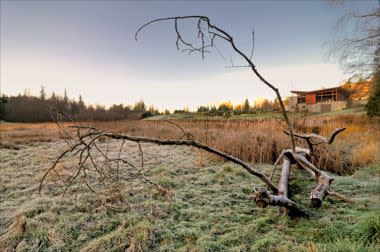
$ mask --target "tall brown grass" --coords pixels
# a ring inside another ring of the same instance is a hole
[[[49,142],[57,138],[57,125],[54,123],[10,123],[0,122],[0,148],[19,149],[19,144],[24,144],[34,142]]]
[[[315,156],[312,161],[319,168],[340,174],[351,173],[360,167],[380,161],[380,125],[378,119],[371,119],[364,116],[342,115],[340,116],[312,116],[291,118],[295,132],[308,133],[316,133],[327,136],[337,127],[346,127],[345,131],[338,136],[332,145],[321,144],[315,148]],[[284,122],[278,119],[244,120],[227,120],[223,119],[213,120],[178,120],[174,122],[194,136],[196,140],[209,145],[251,163],[274,163],[282,150],[290,147],[289,137],[282,132],[286,128]],[[177,139],[184,137],[182,131],[174,125],[163,121],[142,120],[138,121],[87,122],[80,124],[89,125],[108,131],[165,139]],[[16,124],[0,123],[0,148],[6,148],[11,144],[20,144],[37,141],[50,141],[59,137],[56,124],[51,123],[29,124]],[[219,161],[218,157],[200,152],[197,166],[202,166],[206,159],[213,161]],[[297,145],[307,147],[302,140],[297,140]]]
[[[353,173],[359,167],[380,161],[380,129],[378,121],[372,121],[364,116],[354,116],[324,116],[297,118],[292,122],[295,131],[305,133],[316,133],[327,136],[337,127],[346,127],[345,131],[338,136],[332,145],[322,144],[315,147],[316,154],[312,161],[316,165],[322,169],[341,174]],[[274,119],[261,120],[179,120],[175,122],[194,136],[196,140],[207,144],[246,161],[254,163],[274,163],[282,150],[290,147],[289,137],[282,132],[286,127],[282,121]],[[166,139],[177,139],[183,136],[182,131],[173,125],[163,121],[119,121],[117,122],[101,122],[95,123],[96,127],[109,131]],[[297,140],[297,145],[308,147],[302,140]],[[219,158],[210,155],[209,158],[215,161]],[[204,156],[200,156],[200,163],[204,161]]]

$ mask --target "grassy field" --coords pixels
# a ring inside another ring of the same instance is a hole
[[[190,112],[187,113],[180,113],[165,115],[160,115],[149,117],[144,120],[182,120],[186,119],[205,120],[209,120],[230,119],[234,120],[235,119],[249,119],[253,120],[272,119],[277,119],[282,118],[282,112],[262,112],[245,114],[235,115],[229,115],[228,117],[218,116],[208,116],[204,113],[200,112],[198,113]],[[362,107],[358,107],[352,108],[331,112],[322,113],[318,114],[316,113],[304,112],[310,116],[315,115],[327,115],[325,116],[332,115],[365,115],[366,113],[365,109],[362,105]],[[296,113],[288,112],[289,115],[294,116],[300,116],[305,113]]]
[[[321,168],[341,174],[350,174],[360,167],[380,160],[380,121],[376,119],[369,119],[365,116],[359,115],[317,115],[307,116],[303,114],[292,114],[290,117],[294,130],[301,133],[318,133],[327,137],[337,127],[346,127],[345,131],[337,137],[333,145],[320,145],[315,148],[318,158],[313,160],[314,164]],[[274,163],[283,149],[289,148],[290,144],[289,137],[282,132],[286,127],[282,120],[273,118],[269,117],[255,120],[247,119],[218,119],[206,120],[190,119],[172,120],[186,131],[192,134],[196,140],[205,143],[248,162],[257,163]],[[183,137],[183,133],[178,127],[161,120],[147,121],[95,122],[93,125],[104,130],[165,139],[176,139]],[[296,141],[299,146],[307,147],[303,141]],[[216,162],[218,159],[214,156],[206,155]]]
[[[196,113],[190,112],[188,113],[181,113],[165,115],[159,115],[148,118],[144,120],[189,120],[187,119],[196,120],[210,120],[231,119],[245,119],[258,120],[265,119],[282,118],[282,114],[279,112],[259,113],[251,114],[229,115],[228,117],[218,116],[208,116],[204,113]]]
[[[308,209],[309,216],[305,218],[292,218],[280,215],[276,207],[260,209],[247,199],[255,185],[263,185],[260,181],[239,167],[221,160],[214,160],[189,147],[169,147],[143,144],[146,174],[155,181],[169,189],[171,194],[164,196],[153,187],[137,179],[131,179],[125,169],[120,170],[122,179],[117,196],[111,194],[100,198],[85,188],[79,188],[76,193],[69,193],[61,200],[61,190],[50,177],[42,193],[38,195],[38,186],[43,174],[65,147],[64,141],[59,138],[53,124],[1,124],[0,203],[0,250],[11,251],[58,251],[78,250],[85,251],[274,251],[380,251],[380,165],[376,156],[363,163],[359,161],[353,175],[337,176],[332,186],[337,191],[355,199],[354,203],[344,203],[329,196],[319,210]],[[178,129],[167,130],[168,126],[160,122],[145,123],[141,122],[95,123],[98,127],[134,134],[178,136]],[[293,200],[307,205],[310,190],[315,183],[303,171],[293,167],[290,185]],[[348,142],[345,148],[359,148],[355,141],[375,144],[370,150],[376,149],[376,142],[371,142],[370,131],[376,124],[363,125],[351,123],[341,143]],[[221,135],[248,127],[246,123],[240,124],[217,122],[209,126],[210,131]],[[70,174],[73,161],[65,161],[58,169],[59,174]],[[138,160],[138,151],[135,145],[127,143],[128,156]],[[99,142],[99,146],[106,146],[112,154],[118,151],[118,146],[115,142]],[[180,124],[194,133],[204,132],[203,126],[197,131],[191,120]],[[255,162],[258,168],[269,174],[272,165]],[[255,129],[264,134],[268,124],[252,125],[249,130]],[[240,140],[248,135],[233,135]],[[340,118],[340,122],[356,119]],[[328,128],[335,126],[334,118]],[[95,187],[97,180],[93,177],[92,183]],[[96,189],[103,190],[99,184]]]

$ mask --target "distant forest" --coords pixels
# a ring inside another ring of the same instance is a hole
[[[25,91],[24,94],[20,94],[16,96],[6,96],[4,93],[0,98],[0,120],[11,122],[50,122],[55,120],[52,112],[57,111],[61,112],[67,116],[66,121],[69,118],[76,121],[105,121],[122,120],[126,119],[131,120],[137,120],[157,115],[170,114],[170,111],[166,109],[161,112],[153,106],[148,106],[141,100],[132,105],[115,104],[108,108],[101,105],[86,105],[81,95],[78,100],[69,98],[65,90],[64,96],[53,93],[48,97],[43,86],[41,88],[39,96],[34,96]],[[221,103],[217,106],[199,106],[196,112],[205,114],[209,116],[229,116],[235,114],[243,114],[262,112],[270,112],[279,110],[279,104],[276,100],[272,101],[265,99],[258,104],[251,105],[247,99],[240,104],[234,105],[229,101]],[[173,114],[182,113],[190,113],[188,108],[174,110]]]
[[[158,110],[152,106],[147,107],[142,99],[132,106],[117,105],[113,105],[107,109],[103,106],[99,105],[86,105],[81,96],[76,100],[68,97],[66,91],[65,91],[63,96],[56,95],[53,91],[50,97],[47,97],[44,87],[41,89],[39,97],[30,95],[26,91],[23,95],[13,96],[6,96],[3,94],[0,99],[0,120],[11,122],[46,122],[55,121],[54,115],[54,111],[58,111],[68,116],[65,120],[71,119],[78,121],[91,121],[95,120],[104,121],[130,119],[140,119],[155,115],[160,114]]]

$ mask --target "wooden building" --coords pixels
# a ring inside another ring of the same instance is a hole
[[[297,96],[290,105],[294,107],[289,110],[296,110],[296,108],[299,110],[307,110],[313,112],[325,112],[338,110],[342,109],[346,107],[346,101],[349,96],[348,92],[344,88],[340,87],[332,87],[334,88],[329,88],[311,91],[290,91]]]

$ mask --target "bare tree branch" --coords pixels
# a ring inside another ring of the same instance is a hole
[[[178,16],[155,19],[148,22],[143,25],[139,28],[135,34],[135,39],[137,40],[139,34],[143,29],[152,24],[157,22],[166,21],[174,21],[175,25],[175,31],[177,35],[177,44],[180,40],[184,45],[189,47],[191,51],[200,51],[203,59],[204,57],[205,48],[213,45],[214,44],[213,40],[216,38],[220,38],[229,43],[234,51],[244,59],[248,64],[251,69],[258,78],[267,86],[274,91],[276,95],[280,105],[282,113],[288,128],[290,134],[291,148],[295,153],[295,144],[292,127],[289,120],[288,116],[279,91],[276,87],[267,81],[258,71],[255,65],[248,56],[247,56],[240,50],[237,47],[232,36],[228,33],[222,29],[215,25],[211,23],[208,17],[204,16],[193,15],[191,16]],[[200,48],[196,48],[190,43],[183,41],[182,37],[177,24],[178,20],[197,20],[198,35],[200,36],[202,46]],[[207,31],[211,36],[211,43],[206,45],[204,42],[204,34],[200,26],[201,22],[204,22],[207,26]]]
[[[254,28],[252,28],[252,46],[251,53],[249,58],[252,62],[252,58],[254,51],[254,39],[255,41],[254,36]]]
[[[323,143],[332,144],[335,138],[339,133],[343,132],[346,128],[337,128],[332,132],[328,138],[325,137],[317,134],[306,134],[294,133],[294,136],[305,140],[310,141],[310,144],[315,145]],[[320,141],[314,142],[312,140],[312,139],[316,139]],[[283,132],[288,135],[289,135],[289,132],[285,131]]]
[[[180,129],[183,133],[183,135],[178,139],[181,139],[185,137],[185,138],[189,140],[193,140],[194,139],[194,135],[191,133],[186,131],[179,125],[171,121],[165,120],[164,121],[175,126]]]
[[[209,146],[193,140],[162,140],[154,138],[142,137],[108,132],[104,132],[100,130],[96,130],[92,127],[78,126],[70,126],[73,128],[85,129],[91,131],[86,134],[89,139],[88,143],[85,143],[84,140],[76,145],[76,148],[79,147],[86,149],[94,148],[103,155],[102,151],[94,145],[95,140],[101,137],[106,137],[112,139],[116,139],[134,142],[139,143],[152,143],[160,145],[178,145],[193,146],[224,158],[227,160],[232,162],[241,166],[250,173],[255,176],[259,177],[268,187],[275,195],[278,191],[277,187],[267,178],[265,174],[259,171],[253,167],[249,164],[235,157]],[[61,158],[59,158],[54,164],[44,175],[41,181],[39,190],[41,191],[43,183],[46,177],[50,171],[54,168]],[[73,151],[73,147],[64,152],[61,156],[63,157],[64,155]]]
[[[333,190],[327,190],[327,194],[333,196],[334,196],[339,199],[345,202],[353,202],[354,200],[347,197]]]
[[[337,39],[330,43],[329,54],[332,59],[336,59],[347,72],[355,75],[355,77],[363,77],[367,78],[373,74],[378,64],[378,54],[380,42],[380,27],[379,29],[380,8],[376,8],[376,9],[366,13],[357,13],[353,12],[345,15],[337,21]],[[347,29],[341,26],[350,24],[351,32],[347,35]],[[339,37],[339,30],[344,30],[345,32]]]

